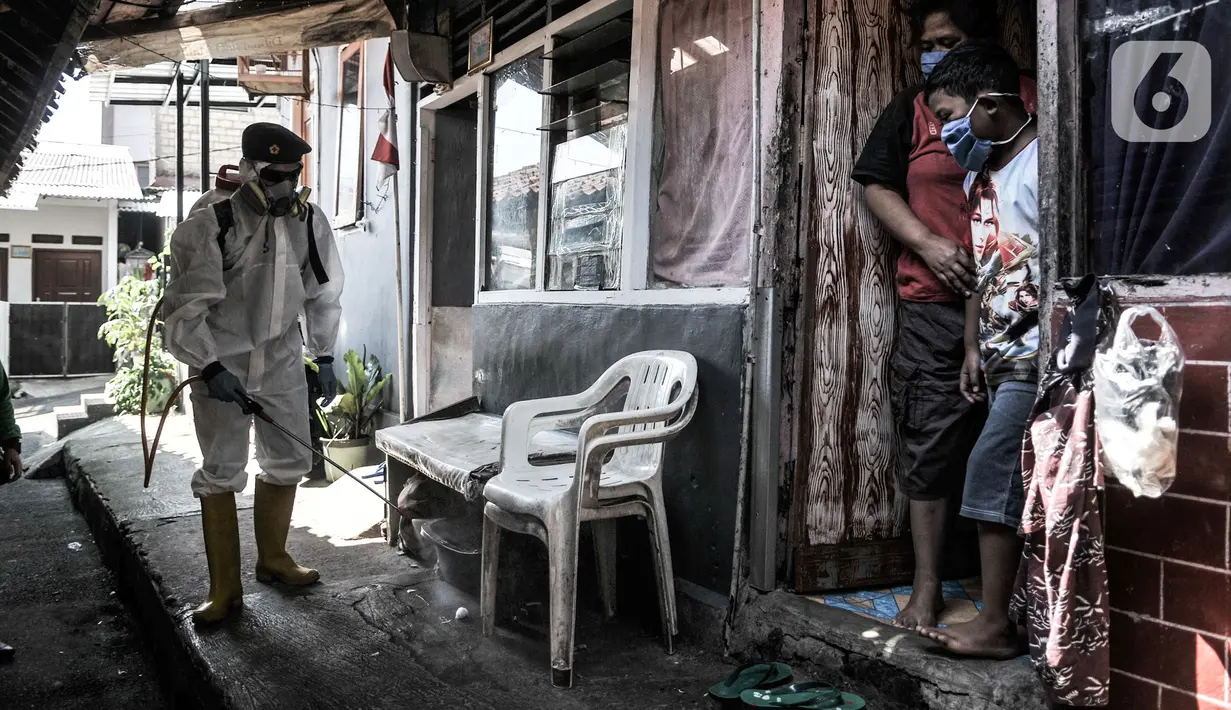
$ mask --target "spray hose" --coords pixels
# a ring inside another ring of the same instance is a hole
[[[201,379],[198,375],[186,379],[173,390],[163,411],[152,443],[148,440],[146,420],[147,415],[151,352],[153,334],[163,300],[160,296],[154,307],[147,328],[145,344],[140,411],[139,415],[144,465],[144,487],[148,489],[150,485],[157,447],[170,410],[170,406],[184,389],[192,383]]]
[[[155,305],[148,324],[145,345],[140,408],[140,424],[144,466],[144,487],[149,488],[158,444],[173,403],[186,387],[197,381],[202,381],[201,376],[191,376],[174,388],[160,417],[159,423],[152,442],[148,439],[146,421],[148,402],[149,376],[153,334],[162,302],[161,297]],[[310,443],[281,425],[268,414],[259,403],[247,396],[240,405],[246,414],[250,414],[279,430],[294,441],[357,482],[408,521],[412,520],[411,515],[389,499],[370,487],[352,472],[313,448]]]

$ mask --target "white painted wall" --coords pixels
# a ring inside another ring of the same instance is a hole
[[[147,162],[155,158],[155,108],[147,106],[105,106],[102,142],[114,145],[122,145],[128,147],[135,163]]]
[[[33,259],[14,258],[15,247],[26,246],[36,249],[63,249],[83,251],[99,251],[103,253],[102,276],[104,290],[115,284],[117,255],[117,204],[115,200],[72,200],[56,198],[40,198],[37,211],[0,210],[0,233],[9,233],[9,301],[14,302],[30,302],[32,298],[32,283]],[[80,246],[71,244],[73,235],[103,236],[104,246]],[[32,235],[37,234],[62,234],[66,238],[63,244],[33,244]]]
[[[366,350],[379,358],[386,373],[394,373],[394,389],[386,398],[386,408],[396,412],[401,377],[397,375],[398,334],[395,259],[395,210],[392,180],[378,185],[374,180],[380,165],[370,160],[380,129],[381,110],[365,110],[363,144],[365,216],[356,226],[339,230],[335,233],[346,274],[346,283],[343,295],[343,315],[336,356],[340,358],[347,349]],[[318,49],[319,66],[314,107],[311,163],[314,186],[313,201],[331,217],[335,212],[339,146],[338,73],[339,48]],[[365,87],[366,108],[377,109],[388,105],[381,80],[388,41],[383,39],[366,42]],[[408,192],[401,192],[403,205],[402,224],[404,251],[409,238]],[[407,161],[407,146],[401,145],[403,163]]]

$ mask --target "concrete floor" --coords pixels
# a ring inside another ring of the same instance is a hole
[[[548,709],[709,707],[705,689],[730,672],[713,651],[685,648],[669,657],[651,626],[634,619],[601,620],[588,611],[595,600],[580,596],[583,611],[576,639],[575,687],[567,691],[550,687],[547,640],[523,629],[499,628],[491,639],[480,635],[476,602],[370,536],[382,504],[348,479],[325,488],[301,486],[288,547],[297,560],[320,568],[323,583],[296,590],[258,584],[250,571],[255,558],[249,495],[240,496],[245,593],[245,609],[232,621],[211,629],[195,629],[189,612],[208,587],[197,502],[190,496],[188,483],[199,457],[189,421],[181,416],[170,420],[149,490],[141,487],[141,451],[135,420],[120,418],[97,424],[70,437],[64,455],[70,487],[96,533],[105,559],[121,579],[166,675],[176,680],[171,699],[179,706],[254,708],[365,707]],[[459,606],[472,612],[467,620],[454,619]]]
[[[117,596],[114,581],[104,565],[86,523],[75,509],[62,480],[22,480],[0,487],[0,639],[16,648],[15,662],[0,667],[0,685],[4,708],[59,708],[164,707],[156,672],[132,619]],[[17,380],[22,396],[14,400],[15,413],[23,433],[23,454],[27,461],[55,439],[54,407],[79,403],[80,395],[102,391],[107,377],[67,379]]]
[[[598,618],[583,562],[574,689],[560,690],[550,687],[547,644],[541,619],[521,617],[486,639],[479,633],[476,602],[378,540],[382,504],[349,478],[330,485],[307,483],[300,488],[288,546],[297,559],[322,570],[323,583],[302,590],[260,585],[250,571],[256,555],[251,534],[252,480],[239,500],[246,597],[243,613],[220,627],[197,630],[189,614],[208,586],[198,508],[187,484],[201,457],[188,418],[171,417],[149,489],[143,488],[139,428],[134,418],[115,418],[79,432],[46,453],[66,480],[27,480],[0,488],[0,638],[18,646],[18,662],[0,669],[0,707],[452,708],[711,708],[704,690],[731,669],[717,657],[720,641],[666,655],[657,635],[652,587],[641,605],[610,622]],[[728,641],[740,658],[785,661],[797,667],[797,680],[824,679],[861,694],[878,710],[1043,710],[1041,691],[1026,663],[962,661],[939,655],[922,640],[845,611],[782,592],[758,595],[746,590]],[[84,392],[101,390],[102,381],[23,383],[43,397],[16,401],[30,453],[49,436],[42,424],[55,404],[72,404]],[[501,610],[526,608],[520,602],[546,589],[546,574],[530,556],[514,562],[505,554],[514,583],[502,584]],[[621,592],[643,590],[626,574]],[[458,607],[468,608],[471,618],[455,620]],[[516,538],[506,539],[505,552],[518,547]],[[74,501],[89,523],[70,507]]]
[[[17,648],[14,662],[0,666],[0,707],[16,709],[75,708],[94,710],[101,708],[168,708],[161,695],[153,661],[148,655],[133,622],[115,593],[113,581],[103,564],[85,522],[75,510],[62,480],[21,480],[0,487],[0,639]]]

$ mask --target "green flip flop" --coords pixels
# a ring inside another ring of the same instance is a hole
[[[709,695],[722,700],[738,700],[744,692],[757,689],[771,688],[789,681],[792,676],[792,669],[784,663],[750,663],[741,666],[733,671],[726,679],[710,688]]]
[[[740,696],[745,705],[752,707],[787,708],[799,708],[807,710],[859,710],[865,707],[865,701],[857,695],[843,692],[830,684],[822,682],[804,682],[769,690],[750,689],[743,692]]]

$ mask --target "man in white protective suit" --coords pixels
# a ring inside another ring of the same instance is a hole
[[[332,357],[339,326],[344,275],[329,221],[296,188],[309,145],[287,129],[271,123],[249,125],[242,136],[241,187],[233,192],[213,190],[175,231],[171,243],[171,274],[164,300],[166,343],[171,353],[204,379],[192,385],[191,398],[196,433],[204,461],[191,480],[193,494],[200,499],[210,583],[208,597],[194,612],[195,622],[217,622],[242,605],[236,493],[245,489],[254,403],[275,421],[306,440],[309,436],[309,393],[303,351],[319,365],[318,385],[326,398],[337,392]],[[258,550],[257,581],[305,585],[319,581],[318,571],[298,565],[285,549],[297,484],[313,465],[313,453],[262,420],[255,419],[256,458],[261,470],[255,488],[254,526]]]

